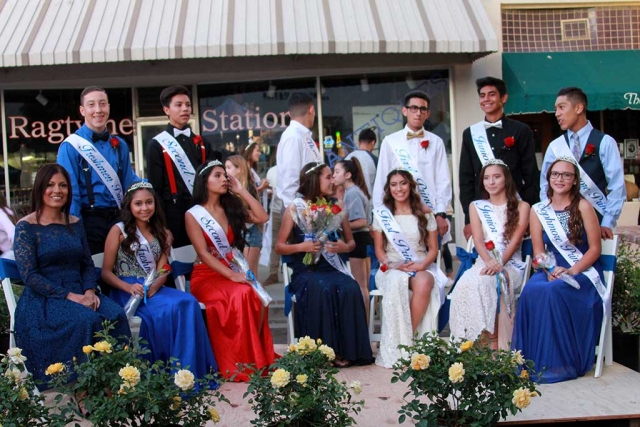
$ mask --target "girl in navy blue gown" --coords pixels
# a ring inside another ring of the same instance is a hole
[[[545,247],[555,255],[557,266],[550,274],[539,272],[533,275],[523,289],[518,306],[512,346],[514,350],[521,350],[524,357],[534,360],[536,371],[544,370],[542,381],[552,383],[576,378],[583,375],[592,369],[597,341],[603,314],[603,304],[599,293],[602,289],[602,270],[598,261],[601,251],[600,228],[594,207],[580,195],[580,174],[574,159],[560,156],[547,171],[547,179],[550,184],[547,194],[548,199],[533,206],[530,216],[530,226],[533,248],[536,255],[545,252]],[[568,237],[570,243],[583,254],[574,257],[567,251],[559,250],[556,243]],[[563,272],[572,276],[580,283],[580,290],[576,289],[559,278]],[[566,260],[564,254],[569,256],[570,262]]]
[[[336,354],[336,365],[345,366],[352,364],[371,364],[373,360],[367,326],[364,303],[358,283],[351,277],[336,269],[322,255],[316,265],[304,265],[303,259],[306,252],[318,253],[322,248],[319,242],[304,241],[304,234],[295,224],[290,210],[296,208],[295,203],[300,202],[314,201],[321,197],[329,197],[331,193],[331,169],[322,163],[310,163],[304,166],[300,174],[300,185],[298,191],[304,198],[294,200],[294,204],[287,208],[284,214],[275,249],[281,255],[293,255],[294,262],[289,265],[294,269],[289,289],[296,295],[296,337],[309,336],[314,339],[322,339],[323,343],[333,348]],[[342,223],[344,240],[326,243],[325,249],[331,254],[352,252],[355,246],[349,223],[349,219],[346,215]]]
[[[110,295],[119,305],[124,306],[132,295],[144,296],[143,284],[149,272],[158,270],[167,263],[167,255],[170,249],[167,240],[167,234],[163,212],[158,207],[160,203],[150,183],[140,182],[132,185],[125,194],[121,214],[122,221],[112,227],[106,240],[102,271],[102,279],[114,288]],[[151,352],[151,361],[168,359],[174,357],[178,359],[182,366],[192,371],[197,378],[202,378],[206,374],[217,370],[217,366],[197,300],[190,294],[164,286],[166,276],[155,280],[147,292],[147,301],[140,304],[135,314],[142,319],[140,337],[147,341]]]
[[[104,319],[115,323],[115,330],[111,331],[114,337],[130,336],[129,326],[123,310],[115,302],[99,294],[96,282],[98,278],[91,256],[81,220],[69,214],[72,197],[72,190],[68,173],[61,165],[51,164],[42,167],[36,176],[31,198],[32,212],[16,224],[15,255],[19,273],[26,287],[16,307],[16,341],[26,357],[26,365],[36,380],[48,381],[44,373],[49,365],[57,362],[70,363],[74,357],[82,358],[82,346],[95,343],[94,333],[101,330]]]

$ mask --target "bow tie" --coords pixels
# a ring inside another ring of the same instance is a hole
[[[406,136],[407,140],[409,140],[415,138],[423,137],[424,135],[424,130],[420,129],[422,130],[420,130],[416,132],[408,132]]]
[[[485,121],[484,122],[484,128],[486,129],[493,128],[497,128],[502,129],[502,122],[503,121],[499,120],[493,123],[492,123]]]
[[[93,132],[91,138],[93,142],[102,141],[107,141],[109,138],[109,134],[108,130],[106,130],[100,133]]]
[[[180,135],[184,135],[188,137],[192,136],[191,135],[191,129],[188,127],[183,130],[182,130],[175,128],[173,129],[174,137],[176,137],[176,138]]]

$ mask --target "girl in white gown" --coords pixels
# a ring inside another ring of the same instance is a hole
[[[437,329],[438,312],[440,305],[440,289],[437,268],[434,262],[437,256],[437,227],[434,214],[424,212],[427,208],[422,205],[415,181],[408,170],[397,169],[390,172],[384,187],[383,206],[374,209],[373,233],[376,256],[389,269],[381,268],[376,275],[376,286],[383,292],[382,305],[382,318],[380,347],[375,363],[386,368],[392,368],[399,358],[408,356],[398,349],[399,344],[412,345],[414,332],[421,334]],[[401,232],[391,234],[397,243],[390,242],[385,231],[389,227],[388,220],[382,219],[391,217]],[[407,247],[411,248],[412,260],[398,265],[410,257],[399,252]],[[397,236],[403,236],[398,241]],[[409,294],[410,288],[413,294]]]
[[[476,340],[485,330],[493,348],[509,349],[515,316],[515,303],[510,317],[503,296],[501,296],[498,317],[498,299],[496,274],[503,270],[510,284],[511,302],[521,285],[524,275],[524,265],[521,254],[522,239],[528,225],[530,206],[517,198],[516,187],[508,168],[501,160],[495,159],[488,162],[480,171],[482,199],[471,203],[469,209],[472,236],[478,256],[474,266],[463,274],[451,293],[450,326],[452,337]],[[501,262],[495,260],[484,245],[490,240],[501,255]]]

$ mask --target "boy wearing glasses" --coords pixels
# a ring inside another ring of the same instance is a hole
[[[444,243],[451,240],[449,232],[449,222],[446,217],[446,208],[451,200],[451,178],[444,144],[441,138],[434,134],[425,130],[423,126],[430,115],[430,100],[426,93],[419,91],[411,91],[405,96],[402,112],[407,122],[406,126],[401,130],[385,137],[381,144],[377,170],[372,197],[373,206],[376,207],[382,204],[383,188],[389,172],[394,169],[400,168],[409,170],[418,184],[418,189],[424,205],[430,208],[436,217],[439,233]]]
[[[480,106],[485,114],[485,119],[464,130],[459,167],[460,193],[460,200],[465,217],[464,237],[468,240],[471,234],[470,220],[468,211],[470,203],[481,198],[479,184],[479,174],[483,166],[489,161],[496,158],[502,160],[508,167],[516,185],[516,190],[522,199],[532,206],[539,201],[538,196],[540,176],[535,155],[533,135],[529,127],[524,123],[504,117],[504,106],[508,98],[507,89],[503,80],[492,77],[486,77],[476,80]]]
[[[555,104],[555,114],[559,124],[564,133],[549,144],[544,158],[540,178],[540,200],[547,199],[548,183],[545,176],[550,166],[558,157],[565,156],[573,157],[577,161],[580,174],[580,194],[593,205],[600,221],[602,238],[610,240],[613,236],[613,229],[620,214],[626,197],[624,174],[617,144],[613,138],[594,128],[587,119],[587,95],[578,87],[567,87],[559,90]],[[561,177],[566,180],[572,177]],[[561,179],[560,175],[553,179]]]

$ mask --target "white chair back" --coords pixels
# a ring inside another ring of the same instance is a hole
[[[598,346],[596,350],[596,361],[595,378],[602,376],[603,362],[607,365],[612,365],[613,361],[612,338],[611,301],[613,293],[615,271],[615,267],[613,268],[608,267],[609,261],[603,258],[605,268],[603,272],[605,283],[605,301],[610,301],[607,305],[603,307],[603,317]],[[601,253],[601,258],[606,257],[612,257],[617,258],[619,243],[619,236],[614,234],[613,239],[607,240],[602,240]]]
[[[184,263],[189,263],[193,264],[197,256],[197,254],[192,244],[183,247],[175,248],[171,248],[169,259],[170,264],[176,261]],[[187,288],[186,283],[186,279],[184,275],[177,276],[173,276],[176,284],[176,288],[182,291],[186,291]]]

